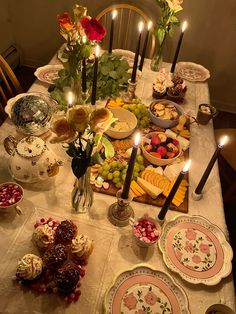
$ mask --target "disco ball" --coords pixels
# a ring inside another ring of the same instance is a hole
[[[51,117],[54,110],[51,105],[48,97],[44,96],[32,95],[25,95],[15,101],[11,109],[11,119],[19,131],[25,134],[34,135],[38,136],[48,131],[49,125],[49,121]]]

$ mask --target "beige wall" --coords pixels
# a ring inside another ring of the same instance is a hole
[[[235,57],[236,53],[236,0],[230,0],[223,1],[216,0],[184,0],[184,10],[178,15],[182,19],[187,19],[189,23],[189,27],[185,34],[182,48],[180,53],[179,60],[190,61],[202,64],[210,70],[211,76],[209,83],[212,104],[224,109],[236,112],[236,103],[235,99],[236,91],[235,77],[236,69],[236,61]],[[22,48],[25,64],[37,66],[42,65],[47,63],[63,41],[59,34],[56,19],[57,14],[67,10],[71,10],[72,5],[77,1],[69,0],[9,0],[5,1],[1,0],[0,10],[3,2],[5,7],[5,11],[9,10],[9,14],[12,25],[14,36],[17,44]],[[139,0],[135,1],[124,1],[129,3],[139,5],[154,21],[157,20],[159,12],[155,0]],[[91,15],[95,15],[100,11],[107,6],[118,2],[119,1],[99,0],[92,0],[88,1],[82,0],[79,3],[87,6]],[[166,48],[164,57],[165,61],[171,61],[173,56],[178,36],[179,30],[177,30],[173,39],[168,42]],[[2,21],[2,13],[0,19]]]

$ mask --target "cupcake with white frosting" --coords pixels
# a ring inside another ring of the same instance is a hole
[[[43,262],[41,258],[33,254],[25,254],[18,262],[18,264],[16,272],[16,277],[22,281],[24,283],[29,283],[36,279],[41,275],[43,268]]]
[[[72,256],[76,259],[82,261],[86,261],[91,254],[93,250],[93,241],[88,238],[87,236],[82,234],[77,236],[72,240],[71,247]]]
[[[34,243],[40,251],[45,251],[50,245],[54,244],[55,238],[55,230],[47,224],[42,224],[44,225],[40,225],[34,230],[33,237],[33,241]]]

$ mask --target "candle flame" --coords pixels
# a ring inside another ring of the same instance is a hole
[[[148,22],[147,29],[150,30],[153,24],[151,20]]]
[[[182,25],[182,31],[183,33],[186,29],[188,24],[187,25],[187,21],[184,21]]]
[[[191,162],[191,160],[188,160],[183,169],[182,172],[186,173],[189,169]]]
[[[71,91],[69,92],[68,93],[68,104],[71,106],[73,102],[73,95]]]
[[[221,147],[223,147],[228,141],[228,136],[224,136],[220,141],[218,146]]]
[[[82,40],[83,44],[86,44],[87,40],[87,38],[84,34],[84,36],[82,36]]]
[[[113,10],[112,13],[112,19],[114,20],[116,17],[118,13],[117,10]]]
[[[99,52],[100,48],[99,50],[99,45],[96,45],[95,56],[98,57],[99,56]]]
[[[135,137],[134,144],[136,147],[139,145],[140,137],[140,132],[138,132]]]
[[[140,21],[138,27],[140,34],[142,32],[143,28],[143,23],[144,22]]]

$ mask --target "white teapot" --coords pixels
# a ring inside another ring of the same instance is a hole
[[[9,169],[11,174],[13,178],[19,181],[24,182],[31,183],[41,181],[46,179],[57,174],[59,170],[59,166],[63,163],[57,159],[55,153],[47,146],[43,139],[35,136],[30,136],[26,137],[19,141],[18,141],[12,136],[8,136],[4,141],[4,145],[5,149],[10,156],[10,160]]]

